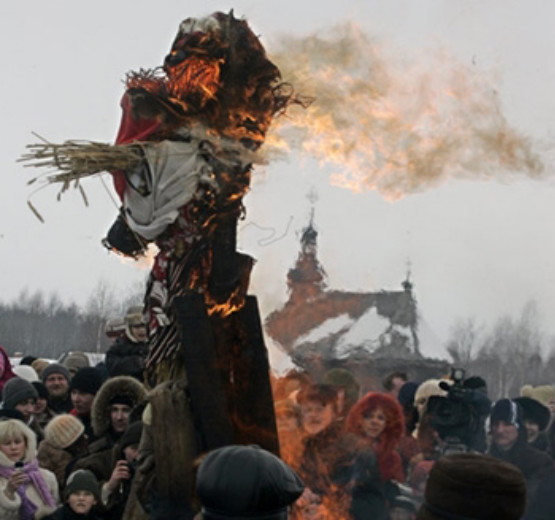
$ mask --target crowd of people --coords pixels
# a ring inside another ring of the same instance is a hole
[[[499,519],[546,520],[555,518],[555,386],[523,387],[521,395],[489,401],[486,381],[478,377],[462,378],[455,373],[424,381],[411,381],[405,372],[389,373],[376,389],[365,393],[351,371],[336,367],[317,379],[299,370],[272,379],[277,430],[280,446],[279,457],[255,446],[229,446],[206,453],[197,453],[191,469],[195,482],[194,492],[177,505],[165,501],[149,488],[149,477],[159,480],[165,470],[159,456],[153,456],[148,433],[158,416],[153,410],[152,391],[142,377],[147,348],[146,327],[139,308],[131,308],[103,361],[93,367],[85,354],[74,351],[59,364],[28,356],[12,367],[6,350],[0,347],[0,519],[5,520],[110,520],[213,519],[376,520]],[[168,430],[177,418],[166,416]]]

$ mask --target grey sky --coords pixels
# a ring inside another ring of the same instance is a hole
[[[555,326],[550,318],[555,308],[554,222],[555,213],[551,147],[555,132],[555,63],[553,59],[555,4],[543,1],[414,0],[319,2],[317,9],[312,1],[236,1],[233,5],[220,2],[102,0],[93,3],[58,0],[25,3],[3,2],[0,8],[0,41],[3,51],[1,162],[2,168],[0,251],[2,261],[1,298],[13,299],[22,288],[56,290],[65,299],[84,302],[100,277],[122,290],[148,272],[105,252],[99,244],[117,211],[98,178],[84,183],[91,207],[85,208],[78,191],[71,191],[56,202],[57,186],[50,186],[31,198],[47,222],[41,224],[27,208],[26,199],[33,190],[24,183],[39,171],[26,169],[14,162],[36,138],[30,134],[33,130],[54,143],[70,139],[113,140],[119,123],[122,80],[128,70],[160,65],[183,18],[234,8],[236,16],[245,16],[272,55],[279,37],[289,33],[299,37],[351,20],[377,41],[385,58],[414,64],[442,50],[490,81],[499,95],[501,108],[510,126],[527,137],[541,156],[548,174],[540,181],[517,176],[516,180],[499,170],[497,180],[448,180],[439,186],[391,203],[372,190],[358,194],[329,185],[329,168],[318,166],[313,159],[292,155],[288,162],[276,162],[256,170],[251,193],[246,198],[247,218],[241,225],[241,247],[257,259],[251,286],[260,299],[263,314],[284,303],[286,272],[298,255],[298,232],[306,223],[310,211],[306,195],[313,185],[317,189],[316,222],[319,230],[320,256],[333,288],[369,290],[400,287],[409,259],[422,316],[441,341],[456,317],[474,316],[487,324],[503,313],[517,314],[528,299],[538,301],[546,332],[555,335]],[[261,246],[270,235],[259,227],[274,229],[280,240]]]

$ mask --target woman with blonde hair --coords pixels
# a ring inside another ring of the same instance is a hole
[[[10,419],[0,422],[0,519],[5,520],[38,520],[51,513],[57,508],[59,501],[58,485],[54,473],[39,467],[37,459],[36,438],[34,432],[19,420]]]

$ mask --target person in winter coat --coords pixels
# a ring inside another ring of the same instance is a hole
[[[70,385],[70,395],[73,407],[69,413],[79,419],[85,427],[85,431],[90,443],[96,439],[92,428],[91,417],[92,405],[94,398],[104,381],[100,372],[94,367],[84,367],[77,371],[71,380]]]
[[[60,492],[64,490],[66,478],[71,471],[72,462],[79,457],[87,453],[88,443],[85,433],[84,425],[75,417],[69,414],[60,414],[53,419],[47,426],[45,430],[45,439],[40,443],[38,451],[38,459],[41,467],[48,469],[54,473],[58,481]]]
[[[522,418],[527,434],[527,442],[534,448],[544,452],[549,452],[549,444],[547,435],[545,431],[547,428],[551,419],[551,416],[549,408],[536,399],[528,397],[518,397],[513,400],[522,408]]]
[[[29,382],[19,377],[14,377],[7,382],[4,388],[2,407],[6,409],[18,410],[23,415],[25,423],[37,436],[37,442],[40,442],[44,437],[44,433],[37,420],[34,414],[35,405],[38,397],[38,393],[34,386]]]
[[[142,311],[142,307],[131,307],[127,312],[125,319],[126,326],[124,334],[116,339],[115,343],[108,349],[105,359],[105,363],[110,377],[125,375],[134,377],[140,381],[143,381],[143,374],[146,358],[148,353],[147,330]]]
[[[536,497],[536,492],[542,480],[553,472],[553,461],[549,455],[534,448],[527,443],[527,433],[524,425],[522,409],[515,401],[506,398],[498,400],[493,406],[490,416],[491,445],[488,453],[497,458],[514,465],[522,472],[526,481],[529,508],[533,505]]]
[[[87,470],[77,470],[69,475],[64,495],[65,499],[65,503],[52,514],[44,518],[44,520],[100,520],[104,517],[98,515],[96,506],[100,501],[99,485],[93,473]]]
[[[4,348],[0,345],[0,396],[2,392],[4,387],[4,386],[9,379],[16,377],[12,369],[10,360],[8,355]]]
[[[57,414],[48,407],[48,400],[49,396],[48,391],[42,382],[36,381],[31,383],[34,387],[38,394],[33,413],[37,422],[43,431],[46,426]]]
[[[133,377],[127,376],[119,376],[107,380],[97,393],[93,402],[91,415],[93,431],[98,439],[89,445],[89,455],[77,461],[74,469],[90,469],[101,483],[109,480],[113,470],[112,463],[112,449],[127,428],[131,410],[146,398],[146,391],[143,385]]]
[[[18,420],[0,421],[0,519],[5,520],[39,520],[55,510],[59,502],[58,484],[53,473],[45,469],[39,467],[36,455],[36,436],[24,423]]]
[[[346,425],[346,430],[358,436],[375,452],[379,463],[381,479],[385,482],[392,480],[399,482],[404,482],[405,476],[400,455],[396,449],[405,429],[403,411],[398,401],[392,396],[388,394],[375,392],[369,392],[354,405],[347,418]]]
[[[298,471],[307,488],[301,503],[308,500],[314,504],[320,503],[321,510],[334,518],[340,518],[347,515],[356,520],[371,518],[379,520],[385,517],[385,498],[379,472],[377,461],[372,449],[357,436],[343,431],[343,423],[338,420],[337,399],[336,391],[331,385],[313,385],[301,390],[298,396],[301,413],[301,421],[306,434],[303,456]]]
[[[116,444],[113,450],[112,466],[113,470],[109,480],[103,484],[101,491],[102,502],[106,509],[106,512],[104,516],[106,520],[121,520],[131,489],[131,485],[137,465],[137,461],[139,453],[139,446],[143,426],[141,421],[135,421],[129,425],[125,432]]]

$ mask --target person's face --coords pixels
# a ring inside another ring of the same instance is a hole
[[[518,437],[518,431],[517,427],[510,423],[503,421],[496,421],[491,426],[492,441],[496,446],[502,450],[509,450],[515,443]]]
[[[29,420],[34,412],[36,401],[34,398],[30,398],[20,402],[16,406],[15,404],[15,409],[21,412],[26,422]]]
[[[322,404],[321,402],[315,401],[310,401],[301,405],[301,421],[303,429],[310,435],[314,435],[322,431],[332,424],[336,417],[336,415],[333,403]]]
[[[368,438],[372,440],[377,440],[384,430],[386,425],[386,416],[380,407],[372,410],[366,415],[362,418],[361,427],[363,434]]]
[[[61,374],[53,373],[48,376],[45,380],[44,383],[48,391],[50,396],[56,398],[64,397],[68,393],[69,384],[68,380]]]
[[[126,461],[130,463],[134,462],[137,458],[139,454],[138,444],[133,444],[125,447],[123,451],[125,458]]]
[[[524,423],[527,433],[527,442],[530,443],[534,442],[537,438],[539,434],[539,425],[536,423],[530,421],[525,419]]]
[[[547,403],[547,406],[550,410],[552,418],[553,417],[555,417],[555,399],[550,399]]]
[[[147,337],[147,329],[146,325],[142,324],[140,325],[131,325],[130,327],[130,331],[133,336],[136,340],[141,341],[141,342],[146,341]]]
[[[110,406],[110,419],[112,427],[115,432],[120,433],[124,432],[128,425],[129,416],[131,409],[128,405],[120,404],[115,404]]]
[[[90,415],[93,399],[94,401],[94,395],[90,393],[83,392],[74,388],[71,392],[71,400],[74,407],[78,415],[85,416]]]
[[[33,413],[37,415],[42,413],[46,410],[48,402],[46,399],[39,397],[36,401]]]
[[[23,459],[25,455],[26,445],[26,439],[22,436],[17,436],[10,439],[5,439],[4,442],[0,443],[0,451],[11,461],[15,462],[19,461]]]
[[[75,513],[83,515],[88,514],[91,509],[97,502],[96,498],[91,492],[87,491],[79,491],[70,494],[67,500],[69,506]]]

